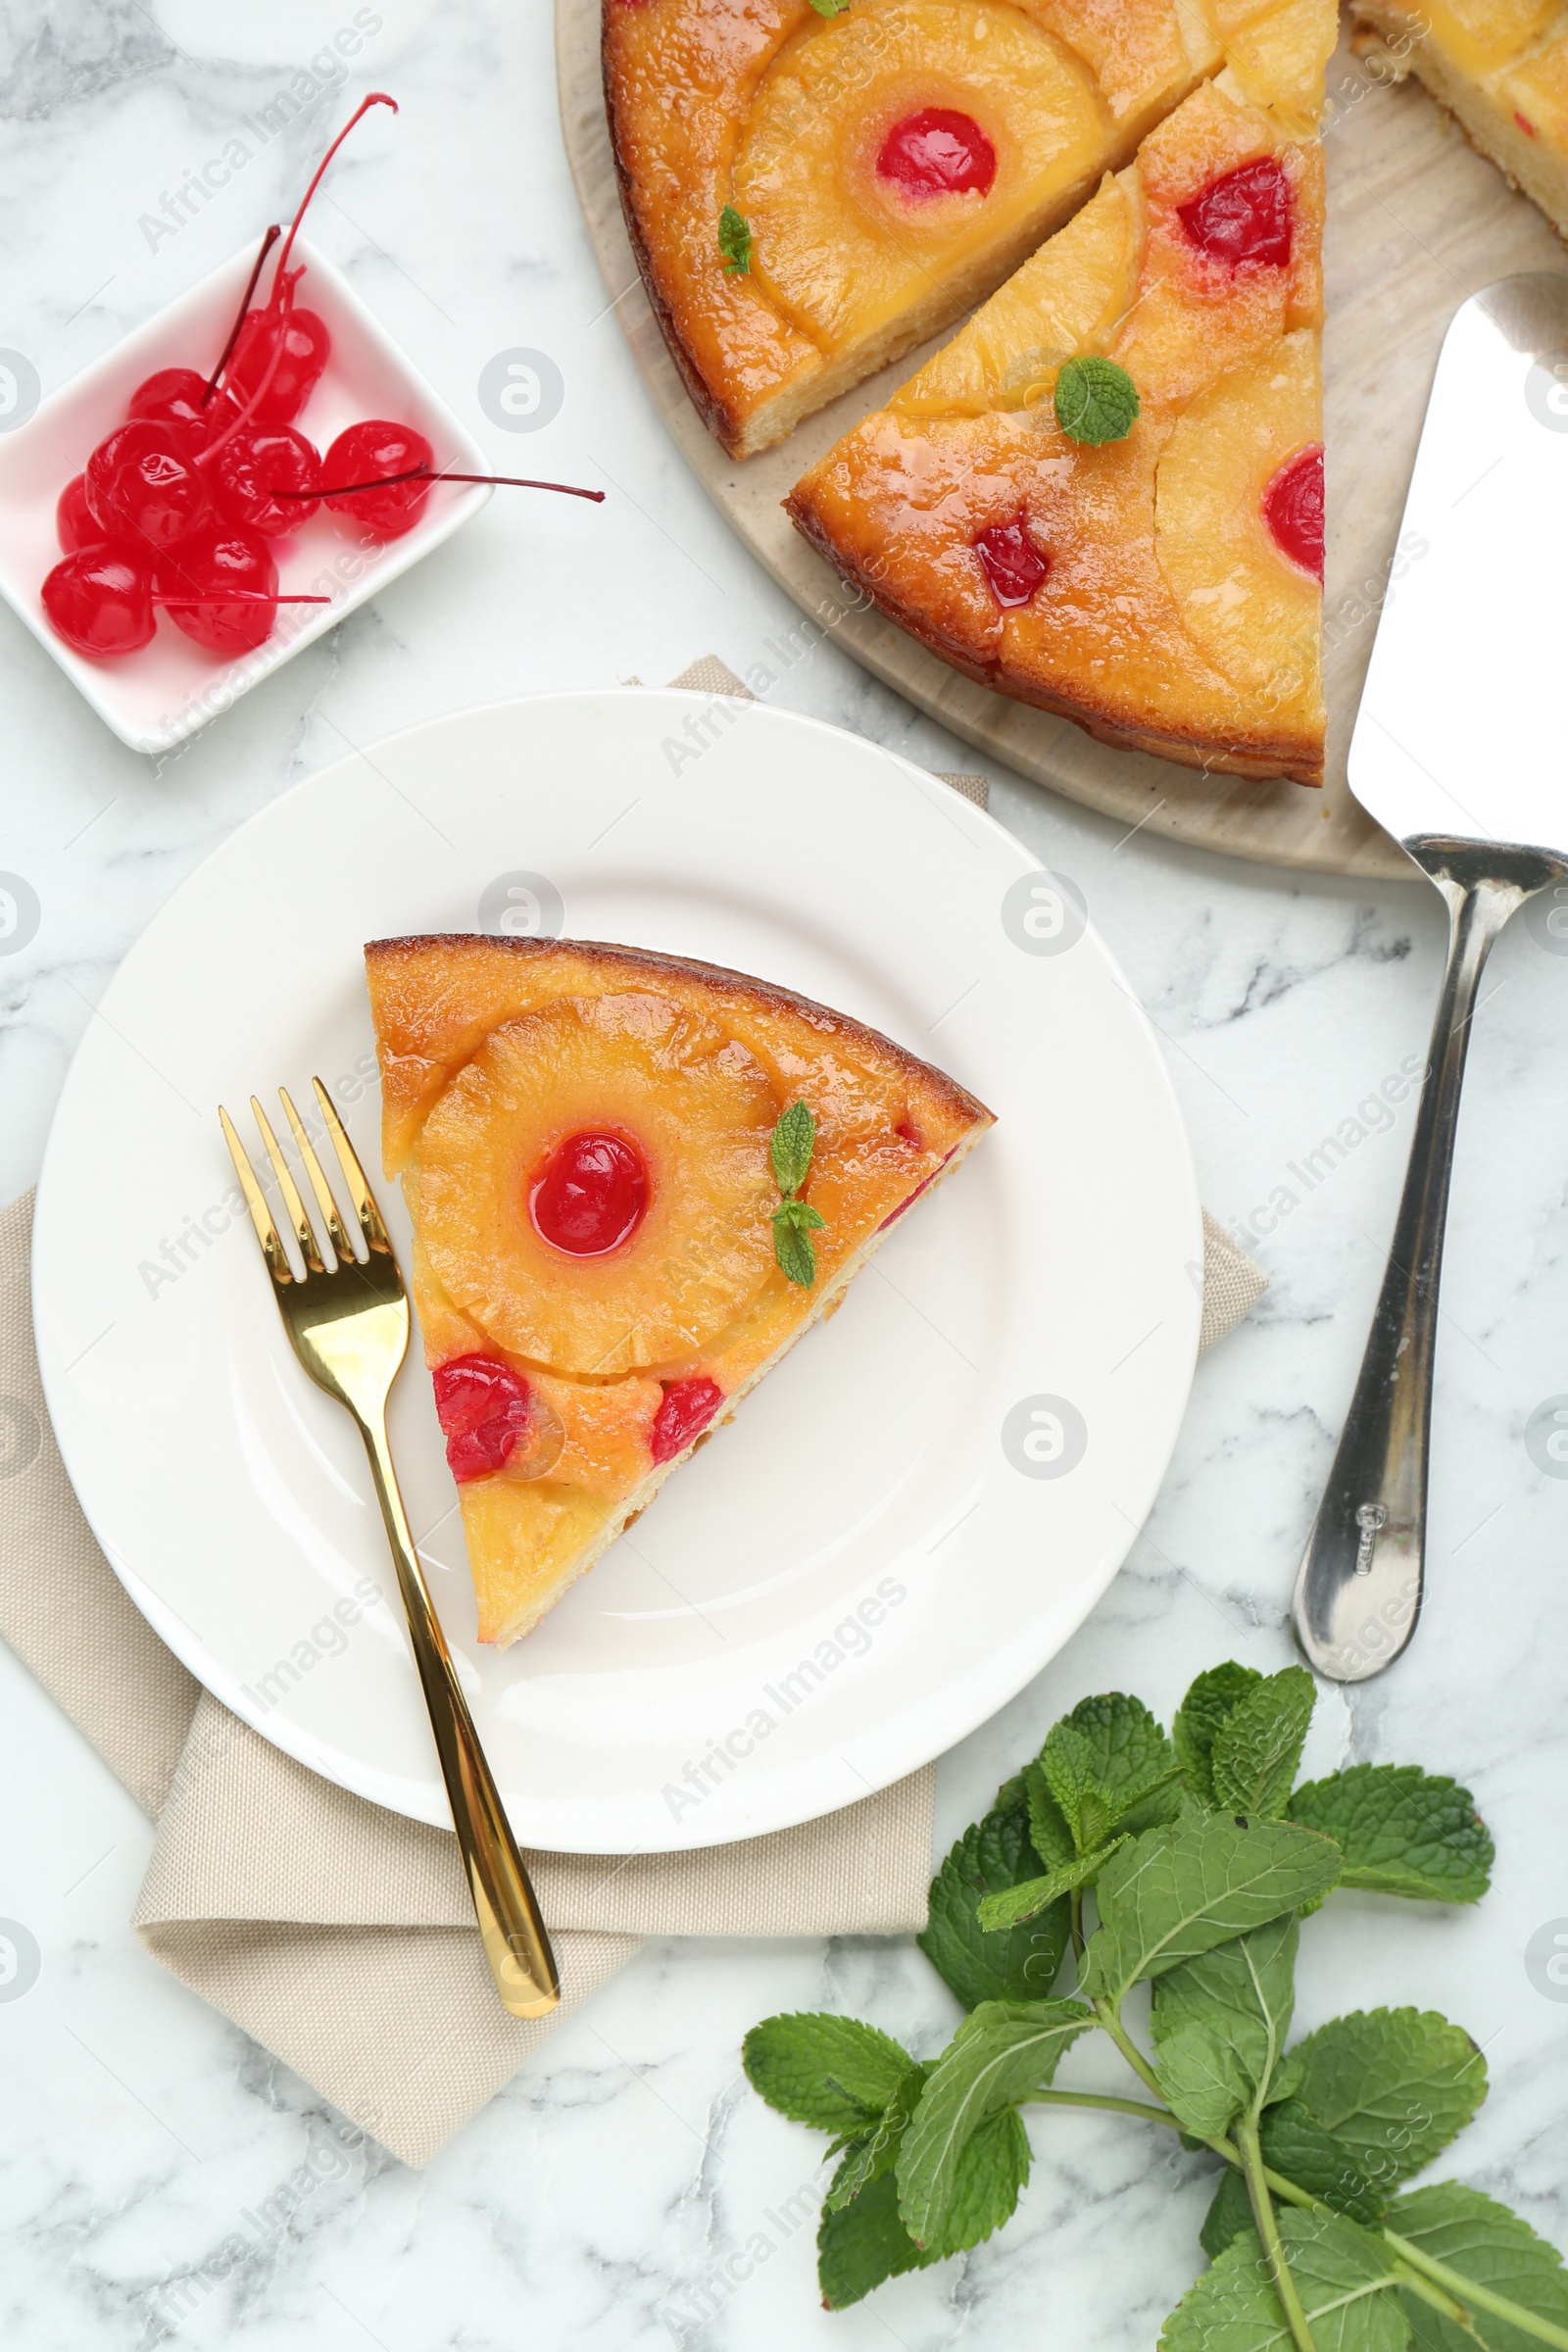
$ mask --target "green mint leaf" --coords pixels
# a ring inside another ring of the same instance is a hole
[[[1077,1851],[1071,1828],[1052,1792],[1048,1779],[1039,1761],[1035,1760],[1024,1767],[1022,1780],[1027,1798],[1031,1841],[1042,1860],[1054,1868],[1074,1859]]]
[[[1407,1896],[1456,1902],[1474,1902],[1486,1890],[1495,1850],[1468,1791],[1448,1779],[1424,1773],[1419,1767],[1359,1765],[1299,1788],[1291,1799],[1288,1817],[1334,1838],[1345,1857],[1341,1884]]]
[[[1221,2137],[1250,2104],[1254,2089],[1237,2054],[1214,2027],[1191,2018],[1167,2029],[1155,2054],[1155,2071],[1165,2102],[1188,2132],[1202,2137]]]
[[[1093,1849],[1102,1843],[1110,1828],[1111,1808],[1107,1798],[1095,1785],[1089,1742],[1066,1722],[1054,1727],[1039,1757],[1039,1768],[1058,1811],[1067,1825],[1076,1854]]]
[[[1298,2096],[1315,2120],[1348,2145],[1372,2182],[1386,2191],[1423,2168],[1464,2127],[1487,2094],[1485,2061],[1466,2034],[1440,2016],[1407,2008],[1348,2014],[1320,2028],[1291,2053]]]
[[[852,0],[810,0],[810,5],[820,17],[829,20],[848,11]]]
[[[1028,2136],[1016,2111],[1003,2108],[988,2118],[972,2135],[956,2161],[942,2238],[931,2250],[944,2256],[979,2245],[1011,2217],[1030,2175],[1032,2152]],[[905,2212],[901,2187],[900,2211]]]
[[[1123,1837],[1091,1853],[1061,1864],[1043,1877],[982,1898],[978,1913],[979,1926],[988,1933],[1016,1925],[1035,1916],[1077,1888],[1093,1882],[1109,1856],[1128,1840]]]
[[[1215,1801],[1210,1761],[1214,1740],[1225,1719],[1263,1679],[1257,1671],[1228,1660],[1195,1679],[1173,1722],[1173,1743],[1188,1788],[1201,1803],[1212,1806]]]
[[[1399,2298],[1394,2290],[1393,2259],[1377,2240],[1340,2219],[1282,2207],[1277,2218],[1285,2254],[1319,2352],[1404,2352],[1411,2338]],[[1159,2352],[1288,2352],[1291,2337],[1254,2230],[1242,2231],[1200,2279],[1167,2321],[1159,2338]]]
[[[799,2013],[774,2016],[753,2028],[743,2043],[743,2065],[751,2084],[767,2103],[791,2119],[836,2133],[855,2133],[879,2123],[913,2063],[906,2051],[887,2034],[855,2019],[824,2013]]]
[[[782,1203],[772,1216],[776,1261],[788,1280],[802,1288],[809,1288],[813,1284],[816,1268],[815,1253],[809,1238],[810,1232],[823,1227],[824,1219],[808,1203],[793,1199]]]
[[[1114,1855],[1102,1872],[1096,1889],[1101,1925],[1088,1942],[1080,1984],[1085,1995],[1120,2002],[1134,1982],[1158,1975],[1316,1898],[1336,1882],[1341,1858],[1332,1841],[1283,1822],[1261,1822],[1245,1829],[1222,1817],[1183,1820],[1145,1833]]]
[[[1200,2028],[1218,2039],[1231,2054],[1235,2077],[1245,2088],[1244,2104],[1254,2115],[1274,2082],[1293,2015],[1298,1927],[1293,1911],[1168,1971],[1154,1982],[1150,2028],[1158,2049],[1177,2032]]]
[[[1004,1786],[992,1810],[954,1845],[931,1885],[928,1925],[917,1940],[922,1951],[965,2008],[996,1998],[1021,2000],[1048,1997],[1059,1974],[1070,1937],[1070,1907],[1065,1897],[1035,1919],[1008,1932],[989,1934],[978,1925],[978,1909],[985,1895],[1040,1877],[1043,1861],[1031,1842],[1023,1781],[1017,1778]]]
[[[781,1113],[773,1129],[769,1147],[769,1156],[773,1175],[781,1193],[787,1199],[798,1193],[808,1171],[814,1147],[816,1123],[813,1113],[803,1100],[798,1100]]]
[[[1267,2167],[1349,2219],[1371,2228],[1380,2222],[1387,2194],[1373,2182],[1348,2143],[1321,2126],[1301,2101],[1291,2097],[1267,2109],[1260,2123],[1260,2142]]]
[[[901,2081],[876,2127],[856,2135],[848,2142],[827,2193],[824,2205],[835,2212],[853,2201],[870,2182],[893,2170],[904,2132],[934,2066],[931,2062],[912,2064]]]
[[[1140,412],[1139,397],[1131,375],[1114,362],[1098,356],[1081,356],[1067,360],[1058,371],[1054,393],[1055,417],[1060,428],[1073,441],[1095,445],[1126,439]]]
[[[1558,2253],[1508,2208],[1471,2188],[1444,2181],[1415,2191],[1397,2200],[1388,2213],[1388,2226],[1431,2257],[1559,2328],[1568,2327],[1568,2278]],[[1402,2296],[1418,2352],[1475,2352],[1478,2344],[1488,2352],[1539,2352],[1539,2339],[1480,2309],[1473,2312],[1474,2334],[1461,2331],[1414,2296]]]
[[[1097,1850],[1119,1829],[1143,1830],[1174,1815],[1178,1805],[1175,1752],[1157,1722],[1140,1701],[1117,1691],[1085,1699],[1049,1734],[1039,1759],[1039,1770],[1080,1854]]]
[[[817,2232],[818,2276],[824,2305],[831,2311],[850,2307],[888,2278],[934,2262],[938,2257],[913,2243],[900,2218],[896,2176],[890,2171],[873,2180],[849,2205],[831,2210],[824,2205]]]
[[[1253,2217],[1246,2181],[1238,2170],[1227,2168],[1223,2173],[1199,2234],[1200,2246],[1211,2263],[1215,2263],[1235,2240],[1253,2228]]]
[[[947,2254],[976,2243],[1009,2214],[1027,2175],[1027,2145],[1016,2180],[1010,2134],[995,2131],[1004,2115],[1016,2126],[1015,2105],[1050,2084],[1061,2057],[1076,2037],[1095,2024],[1093,2014],[1080,2002],[1051,2000],[1036,2002],[987,2002],[972,2012],[938,2062],[904,2137],[898,2160],[901,2211],[912,2237]],[[984,2155],[970,2154],[983,2139]]]
[[[1254,1686],[1216,1729],[1209,1761],[1216,1808],[1250,1820],[1279,1818],[1286,1810],[1315,1701],[1315,1688],[1310,1674],[1303,1667],[1292,1666]]]
[[[725,204],[720,214],[717,239],[726,274],[749,274],[753,250],[753,237],[747,220],[732,205]]]

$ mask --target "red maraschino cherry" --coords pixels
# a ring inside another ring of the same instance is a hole
[[[216,653],[236,656],[253,650],[270,636],[275,617],[278,578],[275,561],[262,536],[226,522],[214,523],[158,564],[154,584],[176,625],[195,642]]]
[[[281,426],[243,429],[217,452],[208,477],[213,501],[222,518],[269,538],[280,536],[300,526],[316,510],[320,493],[321,461],[313,444],[293,426]]]
[[[57,503],[56,515],[57,536],[63,553],[70,554],[101,542],[103,533],[86,503],[84,475],[78,474],[67,484]]]
[[[169,549],[191,532],[207,509],[207,494],[193,462],[182,455],[164,425],[149,419],[132,419],[109,435],[92,453],[83,475],[86,505],[100,527],[100,536],[141,539],[153,550]]]
[[[1187,238],[1207,256],[1234,267],[1250,262],[1281,267],[1289,264],[1293,248],[1293,204],[1289,177],[1277,158],[1266,158],[1241,166],[1219,176],[1177,210]]]
[[[137,387],[127,407],[128,419],[146,419],[161,425],[172,444],[184,455],[194,457],[210,437],[211,420],[205,409],[206,379],[194,368],[175,368],[160,370]]]
[[[1261,505],[1264,520],[1283,555],[1321,583],[1324,572],[1324,453],[1321,444],[1309,444],[1279,467],[1263,491]]]
[[[647,1209],[651,1191],[648,1162],[633,1140],[612,1131],[582,1131],[563,1140],[554,1148],[530,1187],[528,1204],[533,1223],[543,1239],[562,1251],[575,1256],[602,1255],[621,1246],[635,1232]]]
[[[330,334],[318,313],[290,307],[286,314],[272,308],[249,314],[231,356],[217,407],[219,415],[234,415],[259,391],[251,419],[270,426],[291,422],[301,412],[323,372],[330,353]],[[289,285],[297,284],[300,271],[290,274]]]
[[[917,201],[948,193],[988,193],[996,176],[997,159],[993,143],[973,117],[946,107],[925,107],[895,124],[888,132],[876,157],[876,174],[898,186],[905,195]]]
[[[45,612],[56,634],[79,653],[95,657],[120,657],[139,650],[152,640],[156,623],[152,601],[150,569],[145,551],[123,542],[102,541],[69,555],[48,573],[41,590]]]
[[[501,1472],[529,1435],[529,1388],[526,1381],[501,1360],[475,1352],[447,1362],[433,1370],[432,1379],[437,1414],[444,1435],[449,1467],[459,1484]]]
[[[651,1428],[650,1445],[655,1463],[664,1463],[683,1450],[708,1426],[723,1399],[723,1393],[710,1377],[696,1376],[675,1382],[666,1388]]]
[[[1007,521],[992,524],[977,534],[972,543],[997,603],[1004,610],[1026,606],[1049,573],[1050,562],[1029,537],[1026,512],[1022,508]]]
[[[416,429],[386,420],[369,419],[348,426],[332,443],[321,460],[321,492],[328,510],[349,515],[377,537],[390,540],[412,529],[427,497],[435,469],[431,443]]]

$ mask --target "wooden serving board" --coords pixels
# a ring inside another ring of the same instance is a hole
[[[557,0],[558,88],[566,153],[609,296],[654,400],[692,469],[744,543],[795,601],[874,674],[984,755],[1105,815],[1192,845],[1278,864],[1374,878],[1412,878],[1408,859],[1352,799],[1346,778],[1346,754],[1382,601],[1394,593],[1399,519],[1441,340],[1456,306],[1471,293],[1516,271],[1563,268],[1563,248],[1549,223],[1478,154],[1416,83],[1383,85],[1349,52],[1347,24],[1329,72],[1325,371],[1328,530],[1325,618],[1330,737],[1325,789],[1209,776],[1147,756],[1104,748],[1070,724],[992,692],[951,669],[873,610],[854,608],[836,575],[792,527],[779,503],[804,469],[911,373],[936,341],[806,421],[782,446],[743,463],[730,459],[705,429],[681,382],[645,295],[625,232],[605,120],[600,64],[600,0]]]

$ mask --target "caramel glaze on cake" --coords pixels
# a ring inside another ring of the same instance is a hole
[[[946,661],[985,684],[1075,721],[1102,740],[1225,773],[1321,782],[1320,581],[1284,552],[1265,524],[1266,493],[1295,463],[1322,466],[1318,348],[1323,174],[1317,142],[1288,137],[1276,113],[1248,103],[1229,74],[1200,90],[1147,138],[1134,166],[1116,177],[985,307],[952,344],[805,475],[785,503],[795,522],[842,573]],[[1273,173],[1288,216],[1288,259],[1216,260],[1189,233],[1195,198],[1249,166]],[[1127,438],[1090,447],[1063,434],[1053,410],[1057,368],[1074,354],[1108,356],[1132,376],[1142,410]],[[977,543],[998,532],[1020,537],[1039,585],[1004,598]]]
[[[861,1024],[774,986],[707,964],[612,945],[460,936],[375,941],[365,951],[382,1077],[384,1166],[401,1181],[414,1229],[412,1288],[460,1495],[483,1641],[505,1645],[536,1622],[645,1506],[665,1478],[811,1325],[825,1316],[901,1212],[962,1158],[993,1118],[963,1088]],[[623,1244],[573,1256],[553,1246],[537,1212],[540,1168],[585,1129],[618,1138],[647,1168],[647,1196]],[[805,1197],[826,1221],[813,1235],[817,1271],[808,1289],[787,1280],[775,1261],[770,1218],[780,1200],[767,1151],[778,1115],[798,1100],[811,1107],[817,1131]],[[515,1452],[486,1456],[492,1393],[515,1418],[502,1433]]]
[[[780,441],[802,417],[942,329],[990,293],[1203,77],[1229,66],[1247,93],[1283,105],[1287,81],[1300,83],[1315,117],[1334,18],[1315,0],[858,0],[824,18],[806,0],[604,0],[603,61],[610,131],[631,242],[667,344],[704,419],[732,455],[745,456]],[[888,166],[888,137],[934,108],[978,131],[976,170],[951,188],[913,187]],[[727,270],[717,237],[725,205],[744,216],[754,240],[749,270]]]

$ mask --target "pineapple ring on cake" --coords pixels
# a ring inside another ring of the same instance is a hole
[[[631,243],[669,349],[704,418],[731,455],[746,456],[779,442],[797,422],[983,301],[1204,77],[1227,70],[1241,97],[1274,109],[1283,128],[1298,134],[1318,118],[1335,15],[1322,0],[857,0],[823,16],[807,0],[604,0],[603,53],[609,127]],[[745,244],[720,243],[721,220],[738,221]]]
[[[401,1182],[414,1228],[410,1282],[463,1518],[484,1642],[506,1644],[534,1625],[804,1332],[833,1310],[853,1277],[904,1212],[959,1163],[993,1116],[953,1080],[849,1017],[733,971],[622,948],[518,938],[444,937],[372,943],[366,956],[382,1079],[384,1167]],[[816,1217],[809,1281],[787,1277],[774,1243],[781,1196],[768,1150],[780,1114],[804,1102],[816,1124],[799,1198]]]
[[[738,147],[733,170],[734,202],[749,223],[755,246],[753,274],[783,315],[827,352],[858,346],[873,355],[891,329],[896,339],[923,312],[935,284],[948,294],[1002,246],[1013,260],[1038,240],[1042,209],[1066,190],[1085,194],[1099,173],[1104,142],[1103,111],[1090,74],[1018,8],[988,0],[859,0],[819,33],[787,49],[761,79]],[[921,124],[932,112],[947,120]]]
[[[737,1316],[774,1270],[765,1209],[778,1204],[766,1154],[778,1108],[767,1073],[743,1046],[662,997],[639,992],[595,1000],[564,998],[499,1027],[453,1081],[425,1124],[418,1180],[410,1201],[431,1268],[454,1303],[509,1352],[555,1371],[600,1376],[671,1360],[704,1344]],[[637,1155],[648,1173],[636,1227],[602,1252],[573,1253],[541,1231],[538,1209],[562,1145],[581,1136],[604,1137],[612,1174],[635,1186]]]
[[[1317,360],[1321,306],[1322,161],[1315,142],[1297,141],[1230,76],[1200,89],[1146,138],[1134,165],[1113,179],[908,383],[806,472],[785,503],[798,527],[860,590],[944,659],[1000,691],[1074,720],[1102,739],[1212,770],[1321,782],[1325,723],[1321,688],[1321,406]],[[1109,359],[1132,378],[1140,410],[1124,439],[1073,441],[1056,421],[1054,393],[1061,365],[1078,356]]]

